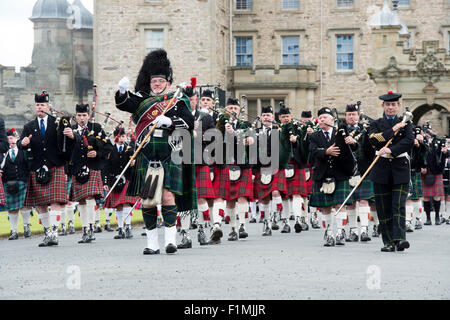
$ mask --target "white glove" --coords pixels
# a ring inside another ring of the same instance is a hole
[[[121,94],[125,94],[127,90],[128,91],[130,83],[129,79],[126,77],[125,77],[121,79],[118,84],[119,90]]]
[[[157,124],[156,127],[159,128],[163,126],[170,127],[172,124],[172,120],[169,118],[163,115],[161,115],[156,118],[155,119],[151,124]]]

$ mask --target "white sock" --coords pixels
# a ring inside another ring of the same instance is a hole
[[[123,228],[124,216],[124,212],[125,211],[121,210],[122,211],[116,210],[116,216],[118,224],[119,229],[120,228]]]
[[[65,224],[66,222],[66,217],[67,215],[66,210],[64,207],[60,212],[60,219],[59,223],[61,224]]]
[[[176,226],[172,226],[174,227],[165,227],[165,246],[169,245],[167,244],[172,244],[176,246],[176,235],[177,231],[176,230]]]
[[[325,228],[328,228],[327,233],[328,235],[332,235],[333,234],[332,229],[332,214],[330,214],[324,215],[326,214],[322,215],[323,220],[325,223]]]
[[[69,205],[66,205],[65,209],[67,220],[70,221],[74,222],[75,209],[75,205],[73,203]]]
[[[184,215],[184,216],[182,219],[180,216],[181,224],[181,229],[189,233],[190,221],[191,216],[189,215]]]
[[[58,227],[60,219],[61,213],[60,211],[52,210],[51,212],[50,210],[50,215],[51,223],[52,227]]]
[[[98,208],[96,211],[95,209],[95,221],[100,221],[100,212]]]
[[[230,227],[235,228],[236,228],[236,210],[235,208],[233,209],[226,208],[226,215],[230,217]]]
[[[302,207],[303,199],[300,197],[293,197],[292,202],[292,207],[294,214],[296,218],[304,216],[304,211]]]
[[[80,204],[79,203],[78,208],[80,214],[81,224],[83,228],[85,228],[89,227],[89,219],[86,205],[82,205]]]
[[[88,215],[88,223],[93,225],[95,222],[95,209],[96,203],[95,199],[88,199],[90,200],[86,200],[86,203]]]
[[[275,212],[280,212],[279,209],[279,205],[283,206],[283,202],[281,197],[273,197],[272,200],[272,210],[273,214]]]
[[[109,208],[104,208],[105,218],[106,222],[109,222],[111,218],[113,211],[113,209]]]
[[[16,234],[18,231],[19,216],[18,213],[14,214],[10,213],[8,213],[9,220],[11,231],[15,232]]]
[[[20,210],[22,217],[23,221],[23,225],[26,226],[29,224],[30,224],[31,215],[31,211],[29,210]]]
[[[347,218],[347,212],[342,210],[336,215],[334,211],[330,214],[335,218],[336,226],[339,234],[344,228],[344,220],[348,219]]]
[[[51,225],[50,216],[49,212],[45,212],[47,213],[38,214],[38,216],[40,220],[43,227],[44,228],[50,228]]]
[[[208,204],[206,202],[203,204],[199,204],[198,207],[198,220],[199,224],[200,224],[204,225],[205,221],[204,219],[204,215],[203,213],[209,210]]]
[[[270,211],[269,213],[270,203],[268,204],[264,204],[261,202],[260,201],[258,205],[259,207],[260,216],[263,213],[264,216],[263,219],[268,219],[269,221],[269,217]]]
[[[408,204],[407,204],[405,208],[406,209],[405,212],[405,218],[406,222],[411,222],[412,218],[413,211],[414,209],[412,205]]]
[[[371,209],[370,213],[374,220],[374,224],[377,225],[379,225],[379,221],[376,209],[375,211],[373,211]]]
[[[132,207],[127,207],[123,209],[123,214],[125,217],[125,225],[131,225],[131,221],[132,217],[131,212]]]
[[[235,210],[237,209],[237,212],[239,217],[239,221],[240,225],[244,225],[245,228],[245,226],[246,220],[245,215],[247,211],[248,213],[249,207],[248,203],[237,203],[237,207]]]
[[[289,199],[283,199],[282,202],[282,207],[281,218],[284,219],[289,219]]]
[[[414,220],[417,219],[421,220],[420,219],[420,213],[421,215],[420,209],[420,205],[421,207],[420,201],[414,201],[412,202],[413,210],[413,218]]]
[[[219,201],[221,202],[214,202],[213,211],[213,220],[214,224],[221,224],[222,218],[219,213],[220,213],[220,209],[221,210],[225,211],[225,206],[226,206],[224,201]]]
[[[369,223],[369,219],[370,207],[366,207],[364,206],[359,208],[358,212],[359,210],[360,223],[361,227],[365,227],[368,228]]]
[[[251,214],[252,218],[256,219],[257,217],[256,202],[254,201],[252,202],[250,202],[250,206]]]
[[[356,229],[357,227],[357,214],[356,209],[347,209],[347,214],[349,226],[350,229]]]

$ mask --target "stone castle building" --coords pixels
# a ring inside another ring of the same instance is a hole
[[[336,107],[342,113],[347,104],[361,101],[364,112],[370,116],[377,117],[381,115],[380,101],[376,98],[390,90],[403,92],[403,106],[407,106],[414,112],[416,124],[429,120],[440,134],[448,134],[450,117],[450,0],[440,0],[243,0],[95,0],[94,43],[94,78],[99,87],[99,104],[102,108],[114,111],[118,117],[127,117],[114,109],[114,95],[119,80],[124,76],[130,77],[133,85],[145,54],[156,48],[166,48],[174,68],[175,83],[189,81],[190,77],[197,76],[200,84],[218,84],[230,95],[247,97],[248,115],[253,116],[260,112],[261,106],[272,104],[277,110],[281,101],[292,108],[296,117],[305,109],[317,111],[320,106]]]
[[[19,129],[33,117],[34,94],[45,90],[49,91],[51,103],[56,109],[73,113],[76,102],[87,101],[92,94],[93,80],[93,16],[83,5],[80,0],[74,0],[72,4],[65,0],[39,0],[35,3],[30,19],[34,26],[34,44],[31,65],[20,68],[20,73],[16,73],[15,67],[8,67],[0,65],[0,104],[1,114],[5,119],[7,127],[15,127]]]

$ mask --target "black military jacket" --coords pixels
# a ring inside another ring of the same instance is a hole
[[[389,147],[392,152],[393,159],[381,157],[374,166],[370,174],[370,178],[374,183],[390,185],[409,184],[410,180],[410,162],[409,157],[396,157],[402,154],[410,152],[414,145],[414,138],[413,127],[411,123],[408,123],[405,128],[401,129]],[[369,141],[375,147],[377,151],[383,148],[386,144],[394,135],[392,128],[395,124],[401,122],[402,118],[397,116],[392,123],[383,114],[383,117],[378,119],[371,124],[369,132]]]
[[[104,184],[110,187],[114,184],[116,176],[120,174],[128,163],[134,152],[133,148],[129,144],[125,143],[122,145],[123,149],[120,153],[116,144],[112,145],[112,151],[108,154],[106,163],[103,171],[104,175]],[[124,175],[125,179],[130,180],[131,176],[131,167],[129,167]]]

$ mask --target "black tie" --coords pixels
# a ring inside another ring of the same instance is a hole
[[[329,132],[327,131],[324,132],[328,143],[330,140]]]

